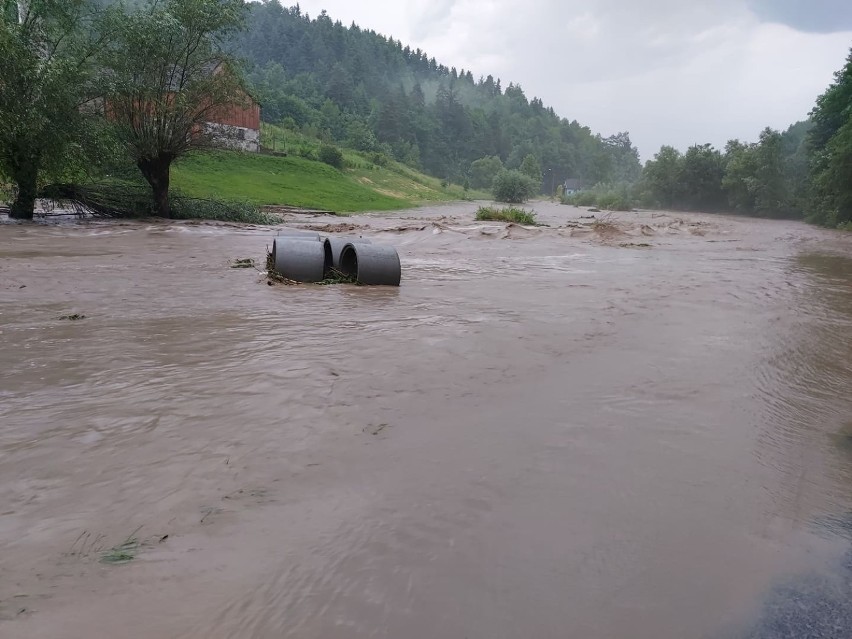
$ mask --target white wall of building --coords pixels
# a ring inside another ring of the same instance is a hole
[[[260,152],[260,133],[258,130],[235,126],[215,123],[205,123],[205,132],[209,134],[214,138],[216,145],[221,147],[249,152]]]

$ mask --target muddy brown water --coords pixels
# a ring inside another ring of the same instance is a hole
[[[258,271],[228,268],[229,259],[252,257],[262,266],[270,229],[213,224],[73,222],[0,226],[0,630],[1,637],[488,638],[678,639],[728,636],[754,620],[771,586],[796,573],[829,569],[847,543],[821,524],[852,509],[852,238],[799,223],[653,212],[617,214],[615,227],[589,228],[586,211],[541,203],[535,207],[549,227],[530,229],[473,221],[473,204],[346,219],[347,230],[398,246],[404,270],[401,289],[268,285]],[[128,564],[108,565],[100,557],[132,535],[142,543]],[[339,225],[340,219],[297,217],[292,225]]]

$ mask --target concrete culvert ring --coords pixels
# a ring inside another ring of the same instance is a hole
[[[401,265],[397,251],[393,247],[387,246],[358,243],[348,243],[341,252],[339,262],[339,270],[345,275],[355,279],[358,283],[366,285],[376,285],[399,286],[401,279]]]
[[[340,265],[340,259],[343,248],[348,244],[369,244],[373,243],[369,239],[363,238],[350,237],[328,236],[327,239],[331,246],[333,259],[332,261],[333,267],[339,269]]]
[[[327,241],[317,241],[313,239],[302,237],[283,236],[276,237],[273,243],[272,256],[275,271],[289,279],[300,282],[320,282],[325,278],[331,267],[332,260],[331,247]]]
[[[320,236],[318,232],[308,230],[296,229],[282,229],[277,232],[277,237],[288,237],[304,239],[311,239],[320,241]]]
[[[350,278],[357,279],[358,271],[358,261],[357,252],[352,244],[346,244],[343,248],[340,254],[338,265],[339,270],[345,275]]]

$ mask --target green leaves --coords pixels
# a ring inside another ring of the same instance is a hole
[[[117,16],[115,22],[116,40],[100,59],[108,80],[108,99],[111,117],[118,125],[129,154],[134,161],[168,156],[173,158],[208,142],[202,126],[216,110],[243,103],[246,99],[234,63],[222,47],[221,41],[243,24],[244,8],[242,0],[149,0],[139,8]]]
[[[520,166],[520,172],[527,176],[536,183],[540,184],[542,179],[542,172],[541,165],[535,155],[531,154],[527,154],[524,158]]]
[[[492,190],[495,200],[502,202],[513,204],[523,203],[532,197],[536,194],[540,186],[539,182],[535,182],[528,176],[516,170],[502,170],[494,179]]]
[[[852,221],[852,50],[846,64],[835,76],[835,81],[819,99],[811,115],[814,125],[807,137],[812,155],[810,177],[811,182],[810,213],[809,220],[829,226],[840,226]]]
[[[96,75],[92,55],[105,41],[97,8],[90,0],[32,0],[17,10],[16,3],[3,0],[0,24],[0,111],[0,171],[11,177],[17,186],[18,198],[13,205],[13,213],[25,217],[32,217],[32,198],[44,173],[65,171],[72,153],[83,148],[83,133],[94,109],[80,108],[96,95],[94,88]]]
[[[472,187],[476,189],[487,189],[491,187],[497,174],[503,169],[503,164],[498,156],[488,156],[474,161],[470,164],[470,182]]]

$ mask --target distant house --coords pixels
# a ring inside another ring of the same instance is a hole
[[[223,106],[211,110],[206,121],[193,131],[193,135],[208,134],[216,146],[250,152],[260,152],[260,104],[246,89],[239,89],[240,98],[233,105]],[[108,100],[97,99],[88,104],[103,111],[107,118],[112,118],[112,107]],[[229,73],[226,64],[215,64],[208,67],[205,72],[212,74]],[[174,94],[169,93],[167,100]]]
[[[246,99],[246,106],[233,106],[213,113],[209,121],[205,123],[205,132],[211,135],[219,146],[250,152],[260,152],[260,105],[247,94]]]
[[[252,95],[243,89],[241,104],[218,109],[211,114],[209,121],[205,123],[205,133],[210,134],[219,146],[250,152],[260,152],[260,105]],[[225,65],[219,64],[211,72],[215,74],[227,71]]]
[[[580,179],[567,178],[563,184],[563,193],[566,195],[571,195],[580,191],[583,190],[583,185]]]

